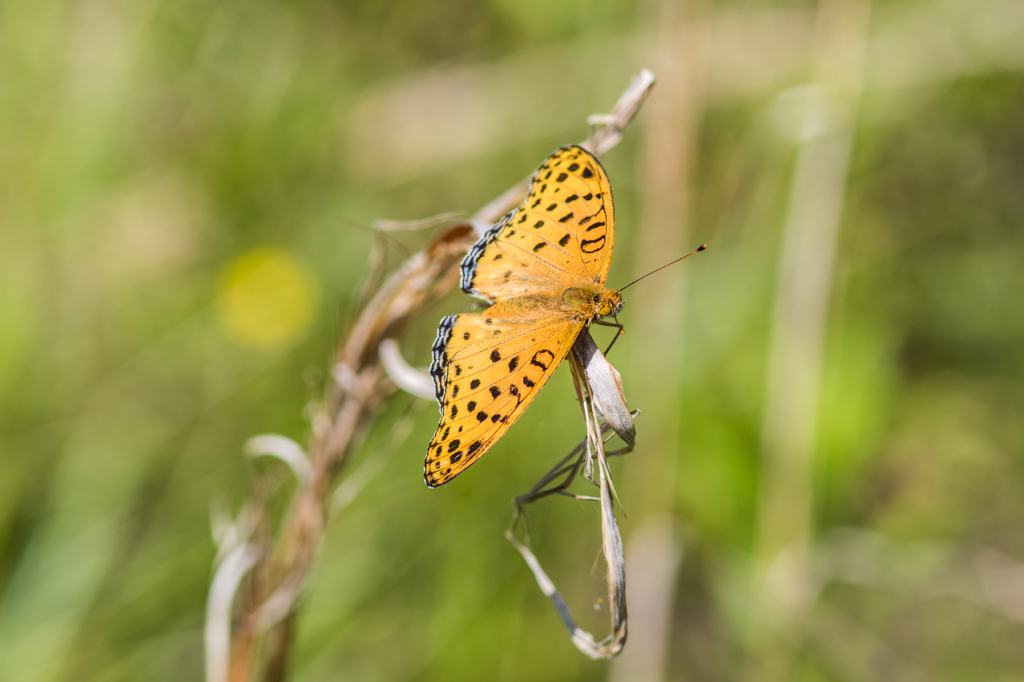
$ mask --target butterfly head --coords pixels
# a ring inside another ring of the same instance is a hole
[[[621,310],[626,300],[618,290],[606,290],[602,294],[598,302],[596,311],[599,316],[603,317],[616,316]]]

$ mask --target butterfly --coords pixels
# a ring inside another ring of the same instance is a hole
[[[625,303],[620,291],[604,288],[614,248],[614,208],[609,178],[597,158],[579,146],[569,145],[556,150],[534,173],[527,198],[484,234],[461,262],[461,289],[492,304],[484,313],[452,315],[442,318],[432,350],[431,373],[441,414],[440,420],[427,452],[424,469],[425,483],[432,488],[448,482],[475,462],[502,437],[539,393],[582,331],[599,318],[617,315]]]

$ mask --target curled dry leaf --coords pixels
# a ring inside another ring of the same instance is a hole
[[[633,418],[627,406],[620,375],[603,354],[587,331],[577,338],[571,353],[582,368],[597,411],[614,431],[627,445],[630,449],[634,448],[636,431]]]

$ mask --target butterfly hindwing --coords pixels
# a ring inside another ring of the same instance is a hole
[[[571,145],[559,149],[544,162],[533,176],[528,196],[522,205],[508,214],[484,235],[462,262],[462,287],[464,291],[495,302],[542,288],[557,288],[557,282],[580,281],[603,284],[607,277],[614,246],[614,209],[610,184],[606,173],[597,159],[581,147]]]
[[[516,306],[510,301],[493,307],[481,315],[467,314],[446,317],[442,320],[434,346],[434,360],[431,367],[441,413],[439,424],[428,449],[424,470],[425,481],[429,487],[436,487],[451,480],[483,455],[507,430],[525,410],[565,356],[585,322],[567,316],[527,314],[527,319],[515,319]]]

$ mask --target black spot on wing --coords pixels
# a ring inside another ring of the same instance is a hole
[[[603,235],[591,240],[583,240],[580,244],[581,250],[585,253],[591,254],[599,251],[604,248],[605,236]]]
[[[538,366],[543,370],[547,370],[554,359],[555,355],[552,351],[545,349],[535,352],[531,359],[531,365]]]

